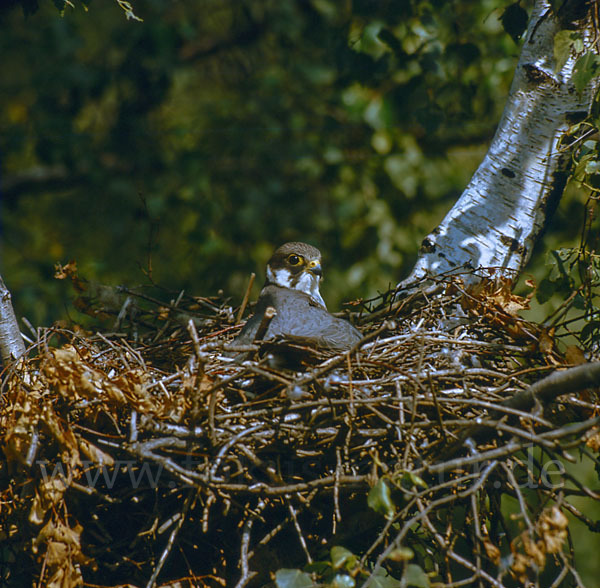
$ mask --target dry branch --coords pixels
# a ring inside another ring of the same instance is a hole
[[[539,347],[539,327],[506,314],[487,291],[465,293],[457,281],[446,281],[437,294],[411,296],[400,306],[384,297],[380,307],[361,308],[364,339],[348,353],[337,355],[292,344],[304,367],[289,369],[271,363],[274,342],[256,342],[254,359],[236,363],[225,351],[238,330],[231,327],[235,313],[223,300],[178,296],[171,306],[136,300],[135,334],[89,335],[56,329],[40,330],[36,354],[6,377],[2,390],[3,464],[0,475],[3,505],[0,522],[6,545],[0,571],[4,585],[57,582],[63,578],[115,587],[126,582],[149,586],[178,581],[190,586],[264,586],[278,569],[312,566],[314,582],[327,582],[337,573],[353,576],[359,586],[404,576],[409,546],[413,565],[446,585],[477,584],[507,586],[516,581],[544,585],[544,573],[564,578],[577,576],[565,540],[567,530],[557,512],[578,512],[568,499],[572,495],[600,498],[557,459],[580,446],[595,464],[599,424],[594,388],[598,385],[598,362],[566,369],[558,338],[552,349]],[[324,546],[342,546],[357,555],[345,568],[335,568]],[[516,499],[517,513],[487,506],[499,503],[504,495]],[[548,483],[546,464],[560,463],[559,483]],[[175,314],[193,319],[186,329],[171,319]],[[449,333],[438,328],[455,317],[455,328]]]

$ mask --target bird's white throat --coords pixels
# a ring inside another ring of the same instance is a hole
[[[326,309],[325,303],[320,293],[319,288],[320,277],[308,271],[303,271],[295,278],[286,268],[274,270],[267,264],[266,274],[269,282],[278,286],[293,289],[304,292],[312,298],[319,305]]]

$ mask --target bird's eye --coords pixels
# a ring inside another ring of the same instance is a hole
[[[288,256],[288,261],[290,265],[295,266],[299,265],[301,263],[301,259],[298,255],[292,254]]]

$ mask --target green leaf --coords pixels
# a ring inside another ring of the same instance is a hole
[[[588,52],[578,59],[574,67],[573,82],[577,91],[581,94],[592,79],[597,75],[600,68],[600,57],[591,52]]]
[[[354,588],[355,584],[355,580],[350,576],[346,574],[337,574],[331,583],[331,588]]]
[[[591,321],[582,328],[580,336],[583,341],[591,340],[593,339],[597,339],[600,334],[600,322],[596,321]]]
[[[580,294],[582,293],[578,293],[573,300],[573,307],[576,309],[581,310],[585,310],[587,306],[587,302],[585,297]]]
[[[554,38],[554,46],[553,50],[555,65],[555,73],[561,70],[570,56],[572,48],[575,42],[575,35],[572,31],[562,30],[557,32]]]
[[[414,558],[414,552],[411,548],[407,547],[400,546],[389,553],[388,559],[391,559],[392,561],[401,562],[408,561]]]
[[[306,565],[303,569],[306,573],[314,573],[322,575],[331,570],[331,563],[328,561],[316,561]]]
[[[585,168],[585,172],[589,174],[595,174],[600,173],[600,161],[598,160],[591,160],[586,164]]]
[[[275,580],[277,588],[310,588],[314,586],[314,583],[309,575],[297,569],[279,569],[275,575]]]
[[[405,582],[397,579],[391,576],[384,570],[380,569],[378,573],[371,577],[371,580],[369,585],[373,588],[402,588],[406,586]]]
[[[405,472],[405,476],[409,479],[412,484],[413,485],[418,487],[425,488],[424,489],[428,487],[426,483],[422,478],[415,474],[411,472]]]
[[[338,8],[335,3],[328,0],[313,0],[311,5],[328,19],[333,19],[339,12]]]
[[[501,17],[501,21],[504,29],[510,36],[517,43],[526,29],[528,21],[528,16],[526,11],[520,6],[520,2],[515,2],[507,7]]]
[[[543,304],[549,300],[556,292],[556,283],[544,277],[539,283],[536,292],[536,300],[541,304]]]
[[[357,558],[352,552],[345,548],[341,546],[332,546],[330,553],[331,557],[332,565],[335,569],[339,569],[345,566],[348,570],[356,565]]]
[[[569,258],[565,254],[565,249],[553,250],[546,255],[546,265],[550,267],[549,279],[554,282],[558,282],[560,280],[568,280],[568,273],[564,263]]]
[[[395,513],[395,506],[391,498],[390,488],[383,478],[380,478],[376,484],[371,489],[368,494],[367,502],[369,507],[388,518],[388,519],[393,517]]]
[[[415,564],[407,564],[403,578],[403,583],[408,586],[413,586],[417,588],[430,588],[430,583],[429,578],[422,568]]]

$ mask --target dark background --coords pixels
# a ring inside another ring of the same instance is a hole
[[[138,0],[132,10],[143,22],[130,19],[116,1],[79,2],[59,12],[54,2],[26,0],[0,12],[0,122],[2,249],[1,271],[13,294],[18,317],[25,314],[34,325],[46,325],[66,314],[71,293],[66,283],[53,280],[54,263],[76,259],[82,276],[108,284],[134,286],[153,282],[176,291],[207,296],[221,289],[239,303],[251,270],[258,273],[255,296],[263,279],[264,264],[275,247],[288,240],[306,240],[323,251],[325,269],[324,298],[334,310],[345,300],[376,295],[401,279],[412,268],[420,241],[435,227],[464,188],[490,142],[505,101],[520,47],[501,26],[508,1],[276,0]],[[559,244],[578,235],[582,197],[574,196],[562,204],[550,239]]]

